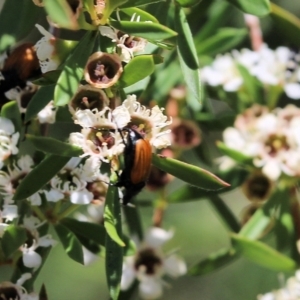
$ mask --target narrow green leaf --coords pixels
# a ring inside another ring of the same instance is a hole
[[[125,245],[118,233],[120,229],[121,224],[120,205],[120,201],[118,197],[117,188],[112,186],[109,186],[107,194],[105,203],[104,216],[104,225],[108,235],[109,235],[111,239],[121,246],[124,247]]]
[[[81,155],[83,150],[79,147],[54,139],[55,138],[36,136],[30,135],[26,135],[26,138],[33,144],[36,149],[46,153],[48,153],[61,156],[72,157],[77,157]]]
[[[185,186],[180,188],[168,195],[168,203],[181,203],[185,202],[198,201],[206,199],[210,196],[208,195],[216,191],[207,191],[194,186],[186,185]]]
[[[287,192],[284,190],[276,189],[266,203],[260,208],[256,210],[256,211],[249,221],[244,225],[238,235],[245,237],[249,239],[258,239],[267,228],[274,219],[274,210],[278,205],[279,202],[284,200],[288,198]]]
[[[108,19],[114,10],[115,10],[120,6],[127,2],[127,0],[107,0],[105,3],[105,7],[103,12],[103,16],[101,17],[100,24],[102,25],[106,25],[104,24],[108,23]]]
[[[44,0],[43,2],[45,6],[45,9],[47,13],[53,22],[59,25],[59,27],[70,29],[74,30],[79,28],[75,15],[72,10],[71,7],[66,0]]]
[[[21,115],[18,105],[16,101],[11,101],[2,106],[0,116],[4,118],[10,119],[13,122],[15,129],[16,132],[20,132],[21,133],[22,126],[22,122]]]
[[[205,259],[201,261],[197,264],[188,270],[189,275],[194,276],[200,276],[208,274],[223,267],[228,264],[234,261],[238,256],[237,252],[233,249],[232,248],[226,249],[228,248],[224,248],[210,255]]]
[[[262,16],[267,15],[270,11],[270,1],[268,0],[226,0],[228,1],[232,4],[234,5],[241,10],[246,13],[251,14],[258,16]]]
[[[106,266],[106,274],[107,280],[110,296],[112,300],[117,300],[120,292],[120,285],[122,273],[123,257],[123,253],[124,249],[120,246],[124,246],[124,244],[120,237],[122,237],[122,229],[121,218],[120,203],[117,188],[113,186],[109,186],[108,190],[105,204],[104,221],[104,225],[107,231],[106,242],[106,254],[105,258]]]
[[[132,35],[144,38],[150,40],[159,41],[173,37],[177,35],[177,33],[171,29],[161,24],[144,22],[140,22],[120,21],[122,22],[112,20],[110,23],[113,27],[131,35]]]
[[[251,261],[262,266],[272,270],[279,271],[290,271],[295,270],[297,266],[296,262],[289,258],[290,257],[285,256],[274,249],[263,243],[259,241],[254,241],[240,236],[236,234],[231,234],[231,238],[234,249],[240,254]]]
[[[154,72],[155,68],[155,65],[162,62],[162,57],[158,55],[141,55],[134,57],[124,68],[124,70],[120,79],[120,83],[122,87],[126,87],[131,85],[141,80],[150,75]]]
[[[37,79],[31,82],[37,85],[43,86],[52,85],[56,83],[61,73],[61,70],[54,70],[43,74],[42,75],[41,77]]]
[[[63,168],[70,158],[68,157],[53,155],[49,155],[48,157],[44,158],[44,160],[40,163],[29,173],[25,177],[21,182],[17,188],[14,196],[14,200],[20,200],[25,199],[32,195],[41,189],[46,184]]]
[[[56,224],[54,227],[57,234],[68,256],[75,261],[81,264],[84,264],[84,260],[82,246],[80,242],[76,236],[66,227],[60,224]]]
[[[228,51],[237,46],[244,40],[248,33],[246,29],[226,28],[222,28],[213,35],[204,40],[198,41],[196,44],[197,53],[200,57],[200,55],[205,55],[214,56],[217,54]]]
[[[57,82],[54,93],[54,101],[57,106],[62,106],[68,103],[74,95],[78,88],[79,83],[83,75],[83,71],[86,63],[92,51],[97,33],[93,31],[88,31],[85,35],[80,41],[74,50],[67,59],[65,63],[61,74]]]
[[[74,234],[83,236],[103,246],[105,245],[106,230],[105,229],[103,225],[87,222],[78,221],[78,220],[70,218],[65,218],[60,221],[61,225],[62,224],[74,233]]]
[[[300,46],[300,19],[291,13],[273,3],[271,3],[271,17],[275,20],[274,25],[279,31],[281,33],[286,37],[287,37],[292,44]]]
[[[221,198],[217,195],[209,195],[208,200],[209,198],[209,203],[213,206],[214,210],[218,213],[219,218],[223,221],[224,225],[232,232],[239,232],[240,228],[240,224],[231,210]]]
[[[240,163],[245,164],[250,164],[252,165],[253,158],[245,155],[242,153],[232,148],[227,147],[226,144],[220,141],[219,140],[216,144],[220,151],[224,154],[228,156],[234,160]]]
[[[30,101],[26,111],[25,118],[25,123],[26,123],[35,117],[53,98],[54,91],[55,85],[48,85],[50,86],[45,86],[40,88],[35,94]]]
[[[32,0],[24,0],[21,2],[18,0],[11,0],[9,1],[5,1],[0,14],[0,53],[7,49],[9,47],[13,45],[18,41],[28,35],[35,23],[36,23],[40,13],[42,13],[42,9],[33,4]],[[13,14],[13,21],[12,18],[12,12]]]
[[[292,248],[296,248],[296,243],[295,224],[294,224],[292,212],[297,211],[298,205],[296,201],[293,208],[291,201],[280,201],[279,206],[279,214],[274,227],[274,233],[276,237],[277,248],[278,250],[287,249],[292,253],[294,249]],[[291,196],[286,192],[286,200]],[[293,244],[295,247],[292,247]],[[299,255],[297,252],[297,256]]]
[[[175,28],[178,33],[177,40],[177,49],[187,67],[193,70],[195,70],[199,68],[199,66],[196,49],[194,43],[192,34],[183,9],[178,6],[176,6],[175,11]]]
[[[182,8],[183,7],[189,7],[194,6],[201,2],[203,0],[176,0]]]
[[[137,16],[140,18],[139,21],[140,22],[151,21],[149,22],[159,23],[157,19],[154,16],[147,12],[143,10],[136,7],[133,7],[129,8],[123,8],[120,10],[131,17],[135,14]]]
[[[2,238],[1,241],[2,250],[4,254],[7,258],[11,256],[15,251],[26,242],[27,238],[27,233],[25,228],[14,225],[9,225],[5,230]]]
[[[152,163],[158,168],[186,182],[191,185],[207,190],[219,190],[225,187],[229,187],[229,184],[225,182],[213,174],[208,171],[193,165],[188,164],[174,159],[161,156],[154,154],[152,156]]]
[[[187,99],[190,106],[196,111],[201,109],[202,96],[201,85],[198,68],[198,60],[196,50],[193,39],[192,34],[183,9],[176,5],[175,10],[175,28],[178,32],[177,43],[177,51],[182,72],[189,91]]]
[[[187,85],[191,98],[188,98],[189,102],[188,101],[189,106],[191,106],[194,111],[198,111],[202,108],[202,103],[203,93],[200,78],[199,71],[190,69],[185,63],[179,51],[178,55],[182,73],[184,77],[184,79]]]
[[[164,1],[166,0],[128,0],[128,1],[121,5],[122,10],[123,8],[132,7],[142,6],[150,4],[152,4]]]
[[[245,91],[249,97],[250,99],[248,100],[253,101],[254,101],[262,103],[262,98],[261,93],[262,89],[262,85],[261,83],[257,78],[250,74],[249,70],[244,66],[243,65],[239,65],[237,66],[240,73],[243,78],[243,83]]]

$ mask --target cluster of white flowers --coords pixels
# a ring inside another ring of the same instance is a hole
[[[26,289],[22,287],[25,281],[26,281],[32,278],[32,275],[29,273],[24,273],[20,277],[15,284],[11,282],[7,281],[1,282],[0,285],[0,293],[1,299],[5,299],[12,300],[16,299],[23,300],[39,300],[39,295],[33,292],[29,293],[27,293]]]
[[[300,66],[299,68],[300,55],[292,51],[286,47],[279,47],[273,51],[265,45],[257,51],[252,51],[248,49],[244,49],[240,51],[235,50],[231,53],[217,56],[211,66],[204,67],[201,74],[202,80],[212,86],[222,86],[225,91],[231,92],[238,91],[242,86],[244,81],[238,67],[240,65],[244,67],[264,85],[277,85],[282,86],[287,96],[293,99],[300,99]]]
[[[259,300],[299,300],[300,298],[300,270],[297,270],[294,276],[288,279],[285,286],[281,289],[271,292],[267,293],[263,295],[260,295],[256,298]]]
[[[83,156],[89,156],[97,158],[102,161],[107,161],[116,155],[120,155],[123,151],[125,146],[122,135],[117,129],[122,129],[127,126],[134,127],[143,134],[145,139],[147,139],[154,148],[161,149],[170,145],[170,130],[166,130],[165,127],[171,124],[171,121],[164,115],[162,109],[155,105],[152,109],[148,109],[137,101],[135,95],[130,95],[120,106],[116,107],[113,111],[107,107],[100,111],[96,109],[77,110],[73,117],[76,123],[84,128],[80,132],[71,133],[69,140],[71,144],[81,147],[84,153]]]
[[[254,166],[258,168],[262,168],[263,173],[272,180],[277,180],[281,174],[296,177],[300,176],[300,133],[299,129],[300,123],[300,109],[293,105],[289,105],[284,108],[280,108],[270,111],[265,107],[254,105],[236,118],[234,126],[226,129],[223,133],[223,138],[226,146],[242,153],[247,156],[252,157]],[[222,163],[222,167],[234,164],[233,160],[229,158],[225,158]]]
[[[186,264],[178,255],[174,254],[165,255],[162,250],[162,245],[173,237],[173,231],[165,231],[164,229],[156,227],[151,227],[146,234],[144,242],[137,248],[139,248],[135,256],[127,257],[124,258],[123,271],[121,282],[121,289],[126,290],[133,284],[134,280],[139,280],[139,292],[142,299],[156,299],[162,296],[164,282],[162,278],[167,275],[173,278],[176,278],[185,274],[187,270]]]

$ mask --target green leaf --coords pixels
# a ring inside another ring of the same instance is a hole
[[[239,232],[240,228],[240,224],[231,210],[221,198],[217,195],[209,195],[208,200],[209,198],[209,202],[217,213],[219,217],[223,222],[226,227],[232,232]]]
[[[121,213],[120,206],[120,201],[118,195],[118,189],[113,186],[109,186],[108,190],[105,204],[104,217],[104,225],[107,231],[106,242],[106,254],[105,258],[106,266],[106,274],[110,296],[112,300],[117,300],[120,292],[120,285],[122,273],[123,257],[124,248],[121,248],[125,245],[121,239],[122,235]]]
[[[43,74],[42,75],[41,77],[37,79],[31,82],[37,85],[43,86],[52,85],[56,83],[61,73],[61,70],[52,70],[54,71],[50,71]]]
[[[193,165],[188,164],[174,159],[161,156],[154,154],[152,156],[152,164],[158,168],[186,182],[191,185],[207,190],[219,190],[225,187],[229,187],[229,184],[225,182],[213,174],[208,171]]]
[[[60,156],[54,155],[50,155],[41,162],[29,173],[25,177],[21,182],[17,188],[13,200],[20,200],[25,199],[32,195],[38,191],[52,179],[66,164],[70,159],[69,157]]]
[[[21,133],[22,127],[22,123],[21,114],[18,105],[16,101],[11,101],[2,106],[0,116],[4,118],[10,119],[14,125],[15,129],[15,132],[17,132]]]
[[[246,92],[248,96],[250,101],[255,101],[259,103],[262,103],[262,97],[260,93],[262,89],[262,85],[258,79],[252,75],[251,75],[249,71],[246,67],[242,65],[237,65],[238,69],[240,73],[243,78],[243,84],[245,91]]]
[[[159,41],[173,37],[177,35],[177,33],[171,29],[163,25],[155,23],[142,22],[138,22],[122,21],[121,22],[112,20],[111,22],[110,20],[110,25],[130,35],[132,35],[144,38],[150,40]]]
[[[109,235],[111,239],[121,246],[124,247],[125,245],[118,233],[121,225],[120,204],[120,199],[119,201],[118,195],[117,188],[113,186],[109,186],[106,198],[104,212],[104,225],[108,235]]]
[[[84,68],[93,48],[97,33],[93,31],[88,31],[85,35],[80,41],[74,50],[67,59],[65,63],[61,74],[57,82],[54,93],[54,101],[56,105],[60,106],[67,105],[76,92],[78,88],[80,80],[82,79],[83,73]]]
[[[36,149],[46,153],[48,153],[61,156],[72,157],[77,157],[81,155],[83,150],[79,147],[54,139],[55,138],[36,136],[30,135],[26,135],[26,138],[33,144]]]
[[[123,8],[120,10],[131,17],[135,14],[137,16],[140,18],[139,21],[140,22],[150,21],[154,23],[159,23],[157,19],[154,16],[147,12],[143,10],[136,7],[133,7],[129,8]]]
[[[240,163],[245,164],[251,164],[252,166],[253,157],[251,157],[247,156],[240,152],[232,148],[227,147],[226,144],[220,141],[219,140],[216,144],[220,151],[224,154],[228,156],[234,160]]]
[[[273,193],[266,203],[260,208],[256,210],[256,211],[249,221],[244,225],[239,233],[240,236],[243,236],[249,239],[258,239],[267,228],[274,219],[274,211],[280,201],[283,201],[288,198],[286,191],[278,189],[273,192]]]
[[[65,218],[61,220],[60,219],[60,223],[66,227],[78,236],[82,236],[95,242],[100,245],[104,246],[105,244],[106,231],[103,225],[87,222],[78,221],[78,220],[70,218]]]
[[[127,0],[109,0],[105,1],[105,7],[103,12],[103,16],[102,16],[100,21],[100,25],[106,25],[104,24],[108,23],[108,19],[114,10],[120,6],[127,2]]]
[[[187,85],[189,93],[187,99],[189,104],[193,110],[197,111],[201,109],[202,97],[202,92],[201,85],[198,68],[198,60],[197,55],[190,28],[187,22],[185,14],[182,8],[177,6],[175,9],[175,28],[178,32],[177,43],[177,50],[180,64],[184,79]]]
[[[216,33],[204,40],[201,40],[196,43],[197,55],[205,55],[214,56],[217,54],[225,52],[234,48],[240,44],[244,40],[248,33],[246,29],[226,28],[222,28]]]
[[[162,61],[162,57],[158,55],[141,55],[134,57],[124,68],[124,70],[120,79],[120,83],[122,87],[126,87],[131,85],[141,80],[150,75],[154,72],[155,68],[155,65],[161,63]]]
[[[178,189],[171,193],[168,197],[168,203],[181,203],[186,202],[197,201],[205,199],[207,199],[208,195],[208,193],[215,192],[213,191],[207,191],[194,186],[186,185],[185,186]]]
[[[224,248],[210,255],[205,259],[201,261],[197,264],[191,268],[189,269],[188,274],[192,276],[200,276],[208,274],[223,267],[228,264],[234,261],[238,256],[237,252],[233,249],[232,248],[226,249],[228,248]]]
[[[36,23],[40,13],[42,13],[42,9],[33,4],[33,0],[24,0],[21,2],[18,0],[11,0],[9,1],[5,1],[0,14],[0,53],[7,49],[9,47],[13,45],[18,41],[27,36],[34,26],[35,22]]]
[[[193,70],[195,70],[199,68],[199,66],[196,49],[194,44],[193,37],[191,32],[190,27],[187,21],[186,16],[182,8],[176,6],[175,11],[175,18],[174,20],[175,24],[175,28],[178,33],[177,40],[177,49],[187,67]]]
[[[146,5],[160,2],[164,1],[166,0],[128,0],[128,1],[121,5],[121,9],[129,7],[133,7],[142,6]]]
[[[180,6],[185,7],[189,7],[194,6],[201,2],[203,0],[176,0],[176,2],[178,2]]]
[[[75,261],[81,264],[84,264],[84,260],[82,246],[76,235],[71,232],[68,228],[60,224],[56,224],[54,227],[57,234],[68,256]]]
[[[279,214],[275,224],[274,232],[276,236],[277,249],[279,250],[286,249],[290,250],[290,253],[296,248],[297,242],[296,243],[295,225],[293,219],[293,214],[292,216],[293,211],[297,211],[298,206],[298,202],[290,203],[293,201],[280,201],[279,206]],[[286,199],[291,198],[287,190],[286,195]],[[293,244],[295,247],[292,247]],[[297,256],[299,255],[297,252]]]
[[[48,85],[50,86],[45,86],[40,88],[35,94],[30,101],[26,111],[25,118],[25,123],[26,123],[35,117],[53,98],[54,91],[55,85]]]
[[[260,17],[266,15],[270,12],[270,1],[268,0],[226,0],[229,2],[234,5],[241,10],[246,13],[255,15]]]
[[[79,28],[75,15],[71,8],[71,7],[66,0],[44,0],[43,2],[45,6],[45,9],[51,20],[53,22],[59,25],[59,27],[70,29],[74,30]]]
[[[300,46],[300,19],[291,13],[273,3],[271,3],[271,16],[274,20],[274,24],[279,31],[279,32],[283,34],[285,38],[287,37],[292,44],[295,45]]]
[[[3,236],[1,240],[2,249],[4,254],[7,258],[11,256],[15,251],[26,242],[27,238],[27,233],[25,228],[14,225],[9,225],[5,230]]]
[[[272,270],[279,271],[291,271],[296,269],[297,265],[295,261],[286,256],[285,256],[274,249],[263,243],[259,241],[253,241],[235,234],[231,234],[231,238],[234,249],[240,254],[251,261],[262,266]]]

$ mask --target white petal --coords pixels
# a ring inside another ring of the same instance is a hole
[[[39,238],[38,241],[38,246],[43,247],[55,246],[57,243],[57,241],[53,239],[51,235],[49,234],[48,234],[44,236]]]
[[[276,160],[269,160],[264,166],[262,170],[263,173],[272,180],[274,180],[274,181],[278,179],[281,173],[281,170],[277,161],[276,163]]]
[[[41,199],[41,198],[38,192],[34,194],[29,197],[28,198],[28,199],[31,203],[31,205],[38,206],[40,206],[42,202]]]
[[[92,193],[85,189],[84,190],[73,192],[71,194],[70,199],[73,204],[88,204],[92,201],[94,197]]]
[[[51,191],[44,191],[44,193],[46,197],[47,201],[54,202],[56,202],[64,198],[64,194],[57,190],[53,189],[49,190]]]
[[[2,218],[5,218],[10,221],[13,220],[13,219],[18,217],[18,209],[16,205],[3,205]]]
[[[37,268],[41,265],[42,259],[40,255],[31,249],[25,249],[27,250],[23,251],[23,263],[26,267],[31,268]]]
[[[124,259],[123,268],[121,282],[121,290],[127,290],[133,283],[136,277],[136,273],[133,267],[134,262],[134,258],[132,257],[127,257]]]
[[[297,100],[295,99],[300,99],[300,84],[298,83],[289,83],[284,86],[284,89],[288,97]]]
[[[159,247],[167,241],[171,239],[173,237],[174,233],[172,230],[168,231],[165,230],[161,228],[155,227],[151,227],[146,234],[145,238],[145,242],[150,246],[157,248]]]
[[[93,253],[84,247],[82,247],[83,251],[84,260],[84,264],[85,266],[90,265],[99,259],[99,256]]]
[[[229,81],[224,84],[223,87],[225,91],[232,92],[237,91],[243,83],[243,79],[238,77],[236,77]]]
[[[107,26],[99,26],[99,30],[101,35],[104,36],[105,36],[113,40],[117,40],[118,38],[117,34],[116,33],[111,27]]]
[[[7,135],[12,135],[14,133],[15,129],[13,124],[12,121],[6,118],[0,117],[0,132],[4,132]]]
[[[159,298],[162,294],[163,290],[161,281],[157,278],[148,276],[148,278],[139,283],[139,290],[140,296],[144,299],[154,299]]]
[[[171,276],[176,278],[177,277],[186,274],[187,270],[187,267],[184,261],[178,256],[174,254],[172,255],[171,255],[164,260],[164,265],[166,273]]]
[[[16,284],[20,286],[24,284],[25,281],[32,278],[32,277],[31,273],[25,273],[23,274],[22,274],[20,278],[17,280]]]

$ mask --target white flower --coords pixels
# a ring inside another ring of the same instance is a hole
[[[43,124],[43,123],[47,123],[51,124],[55,122],[55,120],[57,109],[54,105],[53,101],[50,101],[37,115],[39,122]]]
[[[34,163],[31,157],[27,155],[25,155],[18,159],[18,161],[11,166],[8,167],[8,172],[0,171],[0,193],[3,197],[5,204],[12,204],[13,202],[12,198],[15,192],[15,189],[20,180],[26,176],[31,170]]]
[[[300,109],[294,106],[289,105],[282,109],[278,108],[271,112],[255,108],[252,112],[251,108],[242,115],[238,116],[235,124],[235,128],[231,127],[224,130],[223,136],[226,146],[253,158],[253,163],[257,168],[261,168],[263,173],[272,180],[277,180],[283,173],[289,176],[300,176],[300,135],[299,131],[300,121]],[[254,111],[262,113],[255,114]]]
[[[0,118],[0,169],[1,169],[3,165],[3,161],[7,159],[10,155],[14,155],[18,153],[19,151],[17,147],[18,140],[20,135],[18,132],[15,132],[15,129],[13,124],[11,120],[1,117]]]
[[[7,281],[0,283],[0,292],[1,298],[5,299],[9,299],[32,300],[39,300],[39,296],[35,293],[33,292],[29,294],[27,292],[22,286],[26,280],[32,279],[32,275],[29,273],[25,273],[21,275],[21,277],[17,280],[16,284]]]
[[[42,73],[44,73],[48,72],[52,70],[56,70],[59,64],[59,61],[54,57],[55,49],[54,44],[55,38],[52,34],[47,31],[41,26],[37,24],[35,25],[40,32],[40,33],[45,36],[39,40],[35,45],[34,47],[36,51],[37,57],[38,57]]]
[[[168,120],[167,116],[163,114],[163,110],[156,105],[151,110],[142,105],[138,102],[135,95],[130,95],[122,102],[122,108],[126,108],[129,113],[131,117],[131,124],[135,126],[137,130],[142,134],[144,134],[144,138],[149,140],[151,145],[158,149],[166,148],[167,146],[171,145],[171,141],[170,130],[164,128],[171,124],[173,120]]]
[[[111,42],[115,42],[117,47],[121,49],[121,55],[120,53],[121,60],[127,63],[133,58],[134,54],[134,53],[143,51],[145,49],[147,42],[147,40],[143,39],[143,38],[131,36],[113,28],[106,26],[100,26],[99,29],[101,35],[105,36],[113,40]],[[134,14],[131,20],[132,21],[134,21],[135,16]],[[137,18],[137,21],[139,21],[139,18]]]
[[[187,269],[184,261],[175,254],[167,255],[163,254],[161,247],[164,243],[173,237],[173,231],[166,231],[160,228],[151,228],[147,233],[143,245],[142,243],[135,257],[125,257],[121,282],[121,290],[127,290],[136,278],[139,282],[139,294],[144,299],[156,299],[162,295],[163,287],[163,283],[162,276],[168,275],[174,278],[185,274]]]
[[[83,163],[80,163],[81,159],[79,158],[71,158],[64,168],[53,178],[52,178],[50,183],[53,190],[50,195],[48,192],[47,194],[53,202],[55,200],[57,201],[61,194],[68,196],[70,196],[70,201],[75,204],[89,204],[94,198],[93,193],[88,190],[87,187],[88,182],[97,181],[101,176],[100,171],[100,161],[92,157],[88,159]],[[54,190],[60,192],[56,195],[54,195]]]

